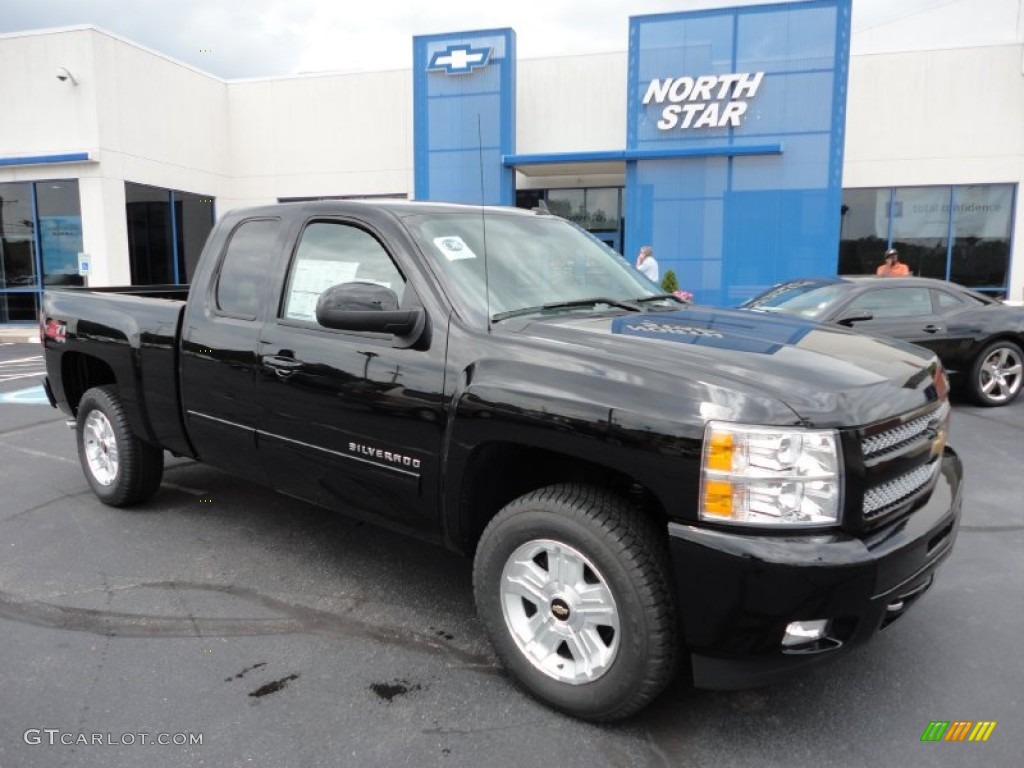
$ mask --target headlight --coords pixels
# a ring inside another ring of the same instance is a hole
[[[706,425],[702,462],[699,516],[703,520],[738,524],[784,526],[828,526],[838,524],[842,494],[840,455],[836,430],[815,430],[787,427],[755,427],[712,421]]]

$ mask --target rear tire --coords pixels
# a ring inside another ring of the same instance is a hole
[[[645,707],[671,680],[676,667],[678,635],[674,594],[670,584],[666,533],[651,519],[619,497],[601,489],[580,485],[556,485],[526,494],[507,505],[490,521],[481,538],[474,561],[474,591],[478,613],[505,668],[528,692],[551,707],[583,719],[604,722],[622,719]]]
[[[969,390],[972,397],[979,405],[990,407],[1002,406],[1011,403],[1018,395],[1021,389],[1024,364],[1024,354],[1018,344],[1002,338],[985,347],[975,360],[971,368]]]
[[[117,507],[134,505],[151,497],[161,485],[163,469],[163,450],[139,439],[132,431],[116,386],[109,385],[90,389],[83,395],[78,408],[76,435],[79,456],[85,476],[96,496],[105,504]]]

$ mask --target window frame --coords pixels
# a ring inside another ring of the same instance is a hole
[[[403,294],[400,303],[401,308],[421,307],[421,304],[409,276],[409,270],[405,268],[395,252],[378,230],[365,221],[342,216],[319,215],[312,216],[301,223],[292,241],[290,252],[285,268],[281,274],[275,302],[273,321],[277,325],[309,331],[380,341],[390,344],[393,338],[392,334],[361,331],[354,331],[324,327],[315,321],[308,321],[285,317],[284,313],[286,305],[288,288],[293,268],[296,262],[303,237],[310,226],[319,223],[325,223],[348,226],[361,231],[373,238],[387,256],[404,282]]]
[[[243,219],[236,224],[228,235],[219,255],[217,264],[212,274],[208,288],[207,304],[212,315],[220,317],[251,322],[259,321],[266,310],[266,300],[262,302],[261,311],[251,315],[229,311],[222,309],[219,303],[219,284],[231,245],[239,231],[247,224],[258,222],[275,222],[278,226],[274,241],[271,246],[272,250],[276,250],[285,226],[282,226],[282,217],[261,215]]]
[[[918,318],[936,314],[931,286],[872,286],[872,287],[859,292],[851,298],[843,308],[842,313],[862,309],[869,312],[873,315],[873,320],[882,322],[903,320],[909,318]],[[876,308],[857,306],[858,299],[889,294],[899,291],[912,291],[921,292],[925,294],[927,311],[922,313],[893,315],[878,315]]]

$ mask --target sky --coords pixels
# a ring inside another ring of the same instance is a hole
[[[0,0],[0,34],[89,23],[225,79],[282,75],[324,71],[373,71],[411,67],[413,35],[511,26],[517,33],[517,56],[522,59],[628,49],[628,16],[744,4],[751,0],[519,0],[515,2],[487,2],[483,0],[450,0],[427,2],[409,0],[173,0]],[[1021,36],[1023,0],[853,0],[854,50],[860,38],[866,48],[914,47],[913,42],[938,47],[945,33],[967,40]],[[924,34],[918,20],[937,19],[940,12],[946,21]]]

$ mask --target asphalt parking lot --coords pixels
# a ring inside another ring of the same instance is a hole
[[[673,685],[651,708],[623,724],[595,727],[551,712],[522,694],[497,667],[472,606],[469,564],[457,555],[257,489],[190,461],[170,460],[161,492],[141,509],[117,510],[100,505],[88,488],[62,415],[38,401],[39,345],[17,344],[0,347],[0,768],[76,766],[500,766],[905,766],[1019,765],[1024,749],[1024,557],[1024,399],[1004,409],[983,409],[956,402],[950,442],[964,458],[966,481],[964,517],[957,546],[927,597],[875,641],[820,670],[785,685],[736,693],[697,692]],[[919,741],[931,720],[997,720],[988,743]]]

